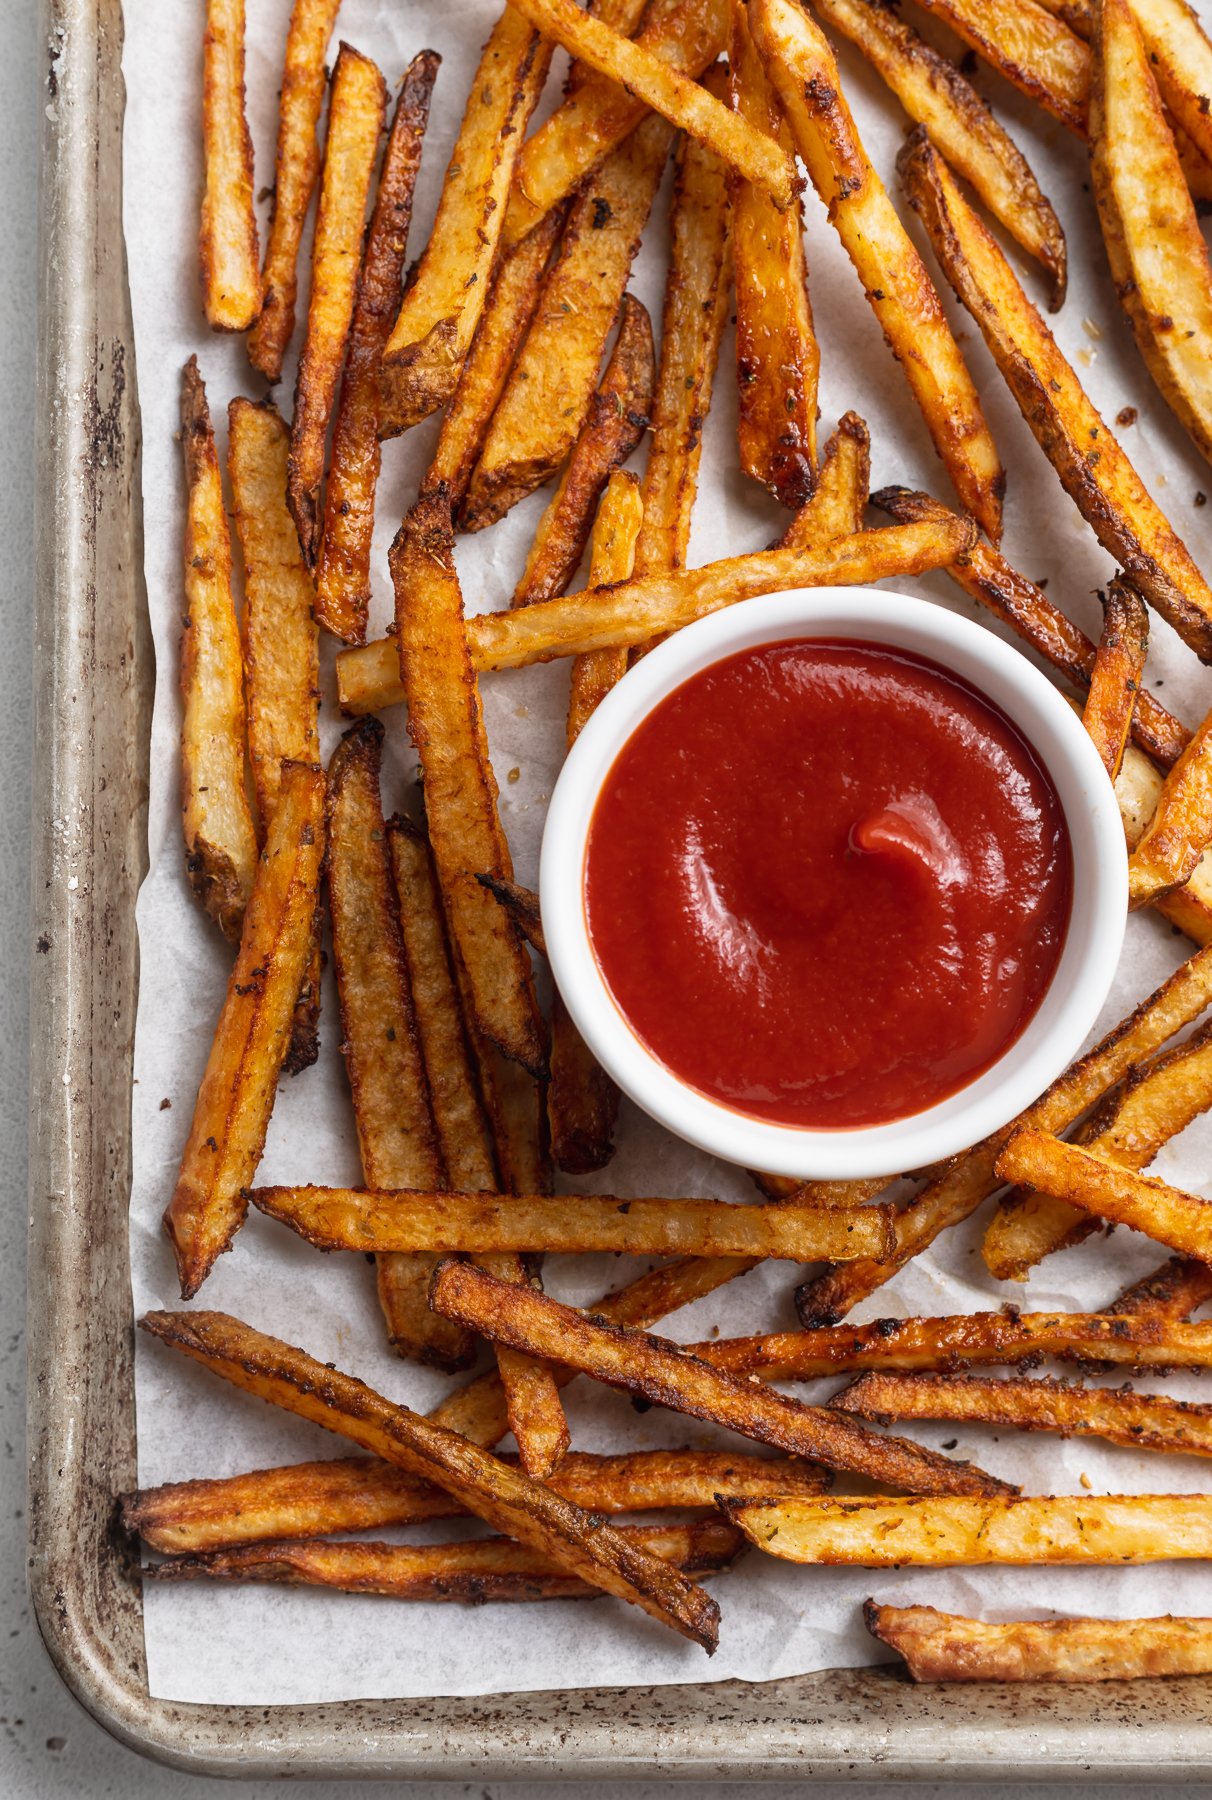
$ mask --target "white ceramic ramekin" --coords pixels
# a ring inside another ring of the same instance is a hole
[[[936,1163],[1001,1127],[1038,1096],[1079,1051],[1110,989],[1122,943],[1127,911],[1127,864],[1123,829],[1114,792],[1077,714],[1056,688],[1019,652],[982,627],[937,605],[887,590],[838,588],[802,590],[737,603],[678,632],[635,665],[597,708],[567,758],[552,795],[543,841],[540,880],[542,917],[552,973],[576,1025],[606,1071],[640,1107],[684,1140],[736,1164],[794,1177],[840,1179],[894,1174]],[[733,1110],[686,1084],[648,1049],[617,1006],[593,953],[583,900],[586,845],[598,792],[618,753],[650,710],[691,676],[723,658],[759,645],[811,637],[874,642],[917,653],[958,674],[995,703],[1018,726],[1052,777],[1064,811],[1073,850],[1073,889],[1070,925],[1055,976],[1036,1013],[1018,1039],[996,1063],[959,1092],[915,1115],[874,1127],[827,1130],[780,1125]]]

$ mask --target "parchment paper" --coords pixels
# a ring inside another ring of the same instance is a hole
[[[987,1616],[1089,1611],[1118,1615],[1212,1611],[1212,1573],[1200,1563],[1115,1570],[832,1571],[797,1567],[755,1554],[712,1584],[725,1613],[714,1659],[614,1600],[473,1609],[266,1587],[147,1586],[145,1628],[152,1695],[179,1700],[261,1704],[785,1676],[880,1658],[858,1619],[861,1599],[918,1600]],[[132,1268],[136,1309],[180,1304],[159,1219],[170,1192],[232,955],[187,891],[179,829],[176,690],[183,491],[177,430],[180,366],[197,350],[223,449],[227,400],[264,392],[238,341],[207,332],[197,289],[201,7],[126,0],[125,214],[142,408],[146,575],[159,671],[151,753],[150,872],[140,898],[141,991],[135,1054]],[[1069,233],[1072,290],[1055,330],[1109,422],[1128,404],[1139,414],[1121,436],[1147,483],[1199,559],[1212,566],[1212,516],[1195,503],[1212,476],[1156,396],[1116,307],[1094,218],[1082,147],[984,73],[977,78],[1027,151]],[[255,1213],[207,1283],[198,1304],[228,1310],[422,1409],[436,1403],[449,1383],[387,1354],[369,1269],[360,1255],[320,1257],[288,1231]],[[250,1399],[142,1337],[136,1363],[140,1482],[147,1484],[345,1452],[343,1442]],[[950,494],[914,405],[814,196],[806,217],[813,303],[823,348],[822,432],[853,406],[873,427],[873,486],[896,480]],[[1010,475],[1006,552],[1097,636],[1095,589],[1114,573],[1020,419],[977,334],[947,295]],[[1124,1230],[1047,1261],[1025,1289],[992,1283],[979,1257],[981,1216],[942,1240],[854,1316],[975,1310],[1014,1300],[1038,1308],[1097,1306],[1162,1257],[1157,1247]],[[412,253],[424,244],[478,49],[496,15],[494,0],[344,0],[338,33],[378,61],[393,85],[416,50],[430,44],[444,56],[418,193]],[[562,749],[566,672],[556,665],[484,681],[489,734],[520,880],[534,882],[543,814]],[[1207,1490],[1207,1463],[935,1424],[920,1433],[1037,1492]],[[359,1171],[330,984],[324,995],[322,1062],[280,1090],[261,1174],[264,1181],[356,1182]],[[763,546],[777,529],[776,508],[736,473],[733,346],[726,340],[705,445],[691,561]],[[605,1192],[753,1196],[745,1175],[692,1151],[625,1106],[614,1164],[585,1187]],[[773,1263],[672,1319],[669,1333],[687,1339],[792,1326],[793,1268]],[[659,1410],[638,1415],[624,1398],[580,1382],[567,1392],[576,1445],[588,1449],[707,1443],[711,1433]],[[491,532],[459,539],[457,557],[469,611],[506,604],[546,494],[534,496]],[[248,92],[259,187],[271,183],[278,80],[290,0],[249,0]],[[389,617],[386,548],[431,453],[435,421],[386,446],[375,559],[377,630]],[[1190,947],[1157,918],[1134,918],[1104,1024],[1118,1017],[1163,978]],[[872,156],[888,183],[905,120],[877,80],[844,48],[842,74]],[[1189,723],[1212,702],[1212,680],[1156,618],[1148,680]],[[556,1296],[584,1304],[639,1269],[618,1258],[551,1260],[547,1283]],[[1201,1123],[1165,1150],[1155,1166],[1165,1177],[1206,1191],[1212,1125]],[[633,286],[659,323],[668,184],[637,263]],[[387,715],[386,807],[407,804],[413,775],[403,716]],[[989,621],[939,576],[917,590]],[[326,755],[339,730],[326,652]],[[1193,1398],[1199,1383],[1175,1376],[1166,1390]],[[293,363],[278,395],[289,416]],[[836,1382],[797,1390],[820,1399]]]

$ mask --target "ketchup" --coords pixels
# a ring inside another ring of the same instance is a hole
[[[586,857],[585,902],[592,947],[618,1007],[647,1047],[687,1084],[743,1113],[803,1128],[850,1128],[884,1123],[918,1113],[973,1081],[1012,1045],[1036,1011],[1056,969],[1069,921],[1073,862],[1063,810],[1051,779],[1015,725],[975,688],[929,660],[888,646],[800,638],[741,652],[692,677],[654,709],[620,751],[595,805]]]

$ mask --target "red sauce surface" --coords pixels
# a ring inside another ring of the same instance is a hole
[[[621,1012],[655,1055],[693,1088],[744,1113],[799,1126],[843,1128],[881,1123],[918,1113],[972,1081],[1013,1043],[1037,1009],[1059,961],[1070,912],[1071,852],[1062,808],[1050,778],[1016,727],[982,694],[934,663],[890,647],[826,640],[793,640],[740,653],[694,676],[655,709],[625,745],[605,780],[591,824],[585,873],[587,918],[595,954]]]

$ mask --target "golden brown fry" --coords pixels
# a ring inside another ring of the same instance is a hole
[[[327,135],[312,255],[312,279],[306,334],[296,381],[287,495],[306,561],[314,568],[318,553],[321,521],[320,495],[329,422],[353,314],[363,241],[367,201],[386,110],[387,87],[375,64],[343,42],[332,77]]]
[[[180,682],[183,706],[181,741],[182,813],[188,875],[199,900],[227,937],[237,941],[256,872],[256,836],[245,785],[245,706],[241,643],[231,584],[231,541],[207,397],[195,356],[184,369],[181,410],[187,490],[184,572],[185,610],[182,623]]]
[[[1025,418],[1065,488],[1105,548],[1117,559],[1128,579],[1204,660],[1212,659],[1212,594],[1184,545],[1148,493],[1128,458],[1090,401],[1038,312],[1031,304],[996,241],[964,199],[944,163],[918,127],[897,159],[906,193],[922,219],[945,274],[980,329]]]
[[[842,1418],[821,1408],[807,1407],[763,1386],[724,1375],[669,1342],[583,1313],[528,1290],[508,1288],[467,1263],[448,1258],[435,1272],[430,1303],[439,1311],[495,1338],[584,1372],[609,1385],[640,1394],[659,1405],[715,1423],[830,1467],[864,1473],[882,1482],[915,1491],[961,1493],[1004,1491],[1006,1486],[972,1466],[958,1464],[903,1440],[883,1438],[864,1431],[835,1433]]]
[[[318,768],[288,763],[246,911],[241,941],[199,1091],[177,1182],[163,1220],[176,1257],[184,1299],[194,1296],[219,1254],[228,1249],[247,1212],[246,1189],[251,1185],[262,1152],[280,1070],[289,1045],[293,1011],[310,957],[324,851],[324,776]]]
[[[1089,51],[1072,30],[1033,0],[920,0],[923,9],[944,20],[968,45],[1018,89],[1046,109],[1070,129],[1084,134],[1089,75]]]
[[[1139,349],[1159,390],[1205,457],[1212,461],[1212,264],[1129,0],[1101,0],[1093,43],[1090,119],[1092,181],[1112,276]]]
[[[482,873],[478,878],[482,884],[507,911],[530,947],[546,957],[546,944],[537,892],[514,881]]]
[[[603,589],[630,578],[633,573],[636,543],[642,526],[643,506],[639,478],[624,470],[614,471],[600,502],[593,529],[589,587]],[[606,649],[576,657],[572,663],[566,739],[570,748],[599,702],[626,671],[626,650]]]
[[[620,1533],[455,1433],[381,1397],[358,1380],[331,1369],[302,1352],[219,1313],[174,1314],[158,1312],[140,1321],[146,1330],[244,1390],[347,1437],[412,1473],[439,1484],[496,1529],[553,1559],[565,1571],[636,1605],[711,1651],[718,1633],[718,1607],[698,1588]]]
[[[163,1554],[186,1554],[279,1538],[298,1539],[461,1516],[465,1510],[449,1493],[378,1459],[358,1456],[254,1471],[222,1479],[172,1483],[121,1497],[123,1527]],[[587,1510],[607,1514],[712,1506],[719,1492],[738,1497],[821,1493],[827,1477],[813,1464],[741,1454],[677,1449],[606,1455],[571,1453],[548,1479],[554,1490]]]
[[[738,1524],[753,1543],[770,1554],[793,1562],[876,1567],[999,1564],[1123,1564],[1206,1557],[1212,1552],[1212,1497],[1201,1495],[1082,1495],[1078,1497],[963,1497],[819,1499],[721,1502],[726,1516]]]
[[[589,419],[606,344],[617,319],[633,263],[674,136],[671,126],[652,114],[587,179],[572,204],[556,258],[544,283],[539,303],[491,421],[458,518],[462,529],[475,532],[495,522],[561,468]]]
[[[205,185],[201,213],[199,247],[203,308],[208,323],[214,330],[243,331],[255,321],[261,304],[258,239],[254,205],[253,149],[245,111],[245,0],[207,0],[203,56],[203,152]]]
[[[1051,310],[1057,310],[1064,301],[1067,281],[1067,251],[1063,228],[1024,156],[956,65],[933,49],[896,12],[874,0],[818,0],[818,13],[857,45],[915,122],[925,125],[932,139],[951,166],[969,182],[982,202],[1017,242],[1041,263],[1052,279]]]
[[[508,248],[522,241],[556,205],[572,193],[605,156],[617,148],[644,119],[648,109],[645,103],[608,76],[589,73],[524,145],[519,155],[503,231],[503,242]],[[652,0],[636,43],[644,50],[692,79],[698,76],[724,49],[727,31],[727,0]]]
[[[1212,1407],[1178,1401],[1159,1394],[1138,1394],[1128,1389],[1089,1388],[1055,1380],[1000,1379],[965,1376],[871,1372],[829,1402],[830,1406],[849,1415],[877,1422],[928,1419],[1013,1427],[1019,1430],[1095,1436],[1128,1449],[1212,1457]]]
[[[245,598],[244,635],[248,751],[263,836],[276,804],[283,760],[315,763],[319,756],[319,684],[318,635],[313,614],[314,589],[285,500],[289,434],[273,403],[236,398],[230,403],[228,463],[234,503],[233,513],[243,558]]]
[[[1017,1132],[1000,1156],[997,1168],[1003,1179],[1026,1182],[1097,1216],[1132,1227],[1184,1254],[1212,1261],[1212,1206],[1206,1200],[1119,1165],[1100,1153],[1058,1140],[1045,1131],[1029,1130]]]
[[[1212,161],[1212,114],[1208,105],[1212,92],[1212,46],[1195,10],[1183,0],[1131,0],[1132,10],[1149,54],[1150,65],[1170,110],[1203,160]]]
[[[875,1291],[944,1230],[968,1217],[1002,1183],[993,1166],[1014,1131],[1028,1126],[1057,1132],[1068,1128],[1139,1063],[1200,1014],[1212,1000],[1212,949],[1199,950],[1129,1016],[1057,1079],[1034,1104],[1002,1130],[966,1152],[923,1188],[897,1217],[898,1246],[894,1257],[881,1264],[851,1263],[805,1284],[797,1294],[797,1309],[804,1326],[834,1325],[859,1301]]]
[[[840,418],[837,429],[828,440],[820,468],[816,490],[779,539],[779,547],[800,549],[822,545],[862,530],[868,500],[870,465],[870,434],[863,419],[849,411]]]
[[[742,469],[792,511],[803,507],[816,485],[816,420],[820,355],[812,317],[799,199],[781,211],[766,193],[735,173],[729,180],[735,272],[736,349],[739,402],[738,441]],[[744,0],[731,0],[729,47],[731,107],[782,145],[789,157],[793,152],[787,125],[748,29]]]
[[[440,59],[433,51],[422,51],[404,74],[384,155],[349,328],[349,344],[335,417],[325,492],[324,523],[316,569],[317,615],[322,625],[345,642],[364,643],[371,594],[370,561],[380,460],[378,375],[383,349],[399,306],[416,178]]]
[[[484,308],[522,137],[545,82],[551,49],[540,42],[518,9],[508,3],[482,51],[445,179],[433,229],[384,350],[381,374],[381,436],[399,434],[443,405],[453,393]]]
[[[403,523],[391,551],[401,673],[408,694],[409,727],[423,769],[430,836],[454,942],[467,976],[477,1026],[503,1051],[538,1076],[545,1070],[546,1054],[528,958],[510,921],[474,877],[479,870],[503,874],[495,786],[484,748],[480,702],[465,635],[462,600],[453,564],[449,506],[442,493],[422,496]]]
[[[784,106],[796,146],[861,281],[874,312],[917,400],[936,448],[963,504],[995,543],[1000,537],[1005,476],[972,380],[930,278],[865,151],[840,87],[836,60],[822,32],[794,0],[751,0],[749,15],[753,35]]]
[[[1162,784],[1154,810],[1129,859],[1129,905],[1135,909],[1169,895],[1191,879],[1212,837],[1212,713],[1202,723]]]
[[[1212,1620],[1168,1616],[1154,1619],[1110,1620],[1080,1618],[989,1623],[940,1612],[928,1606],[893,1607],[866,1602],[863,1615],[869,1631],[905,1658],[909,1673],[915,1681],[1051,1681],[1073,1683],[1206,1673],[1212,1670]]]
[[[1146,1277],[1132,1284],[1105,1310],[1112,1314],[1169,1323],[1186,1321],[1194,1311],[1212,1297],[1212,1266],[1194,1258],[1172,1257]]]
[[[261,276],[261,310],[248,339],[249,362],[273,384],[280,380],[285,352],[293,336],[298,285],[297,268],[299,249],[321,162],[318,129],[327,81],[326,52],[337,18],[341,0],[294,0],[287,36],[279,99],[279,117],[271,223]]]
[[[1113,581],[1104,602],[1104,622],[1083,714],[1083,723],[1113,783],[1117,780],[1130,733],[1132,718],[1143,679],[1148,643],[1148,616],[1143,603],[1132,586],[1118,579]]]

